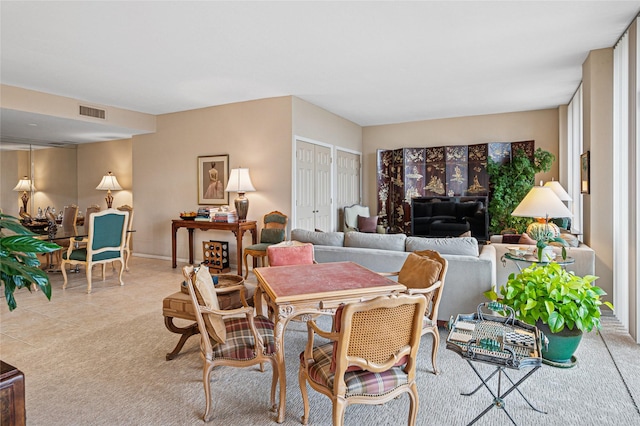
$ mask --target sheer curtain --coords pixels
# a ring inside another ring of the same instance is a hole
[[[638,30],[638,18],[614,46],[614,125],[613,142],[615,167],[612,173],[614,193],[614,205],[612,209],[613,228],[614,290],[613,300],[616,316],[629,331],[636,341],[640,343],[640,227],[640,150],[637,145],[640,140],[640,109],[638,105],[640,98],[640,34]]]

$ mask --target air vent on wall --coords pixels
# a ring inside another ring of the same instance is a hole
[[[105,120],[106,118],[106,112],[105,110],[92,107],[88,106],[80,105],[79,108],[79,114],[82,116],[90,117]]]

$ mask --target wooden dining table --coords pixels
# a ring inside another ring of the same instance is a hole
[[[316,314],[333,314],[340,304],[354,302],[405,291],[407,287],[388,278],[352,262],[334,262],[327,263],[272,267],[262,267],[254,269],[258,282],[254,298],[257,313],[264,313],[263,299],[274,314],[274,333],[276,348],[276,357],[279,367],[280,396],[276,421],[280,423],[284,422],[286,399],[286,377],[284,349],[284,332],[289,321],[294,318],[299,317],[304,320],[310,319]]]

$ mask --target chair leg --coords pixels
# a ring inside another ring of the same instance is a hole
[[[120,263],[119,278],[120,285],[123,286],[124,284],[123,279],[122,279],[125,268],[125,263],[124,259],[120,259]]]
[[[343,426],[344,422],[344,412],[346,408],[346,401],[343,399],[337,398],[333,400],[333,410],[332,408],[333,424],[335,426]]]
[[[125,258],[125,269],[128,273],[129,271],[129,267],[128,265],[130,256],[130,252],[128,247],[125,249],[123,254]]]
[[[214,366],[213,363],[206,359],[203,371],[203,381],[206,401],[206,405],[205,412],[203,416],[203,421],[207,422],[211,420],[213,413],[211,412],[212,406],[211,400],[210,377]]]
[[[439,371],[437,367],[437,353],[439,348],[440,338],[437,327],[433,328],[430,328],[426,331],[432,335],[432,360],[433,374],[438,375]]]
[[[67,284],[68,280],[67,279],[66,266],[66,262],[61,262],[61,270],[63,277],[63,290],[66,289]]]
[[[408,426],[415,426],[417,420],[418,404],[419,406],[418,399],[418,391],[416,383],[414,381],[410,388],[410,391],[408,392],[410,400],[410,404],[408,422]]]
[[[86,266],[87,289],[87,293],[90,294],[92,290],[92,266],[89,262]]]
[[[245,274],[244,279],[248,278],[248,271],[249,273],[248,267],[248,263],[247,259],[248,257],[248,253],[245,253],[244,256]]]
[[[306,380],[306,372],[303,367],[300,367],[299,372],[299,378],[298,376],[300,389],[302,395],[303,403],[303,415],[300,422],[304,425],[307,425],[309,420],[309,409],[310,409],[308,397],[308,392]]]

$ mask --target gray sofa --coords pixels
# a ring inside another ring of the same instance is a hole
[[[403,234],[374,234],[355,232],[316,232],[294,228],[291,233],[291,240],[314,243],[315,259],[318,263],[345,261],[352,261],[377,272],[392,272],[399,271],[409,253],[418,250],[435,250],[448,260],[449,265],[437,320],[446,321],[453,315],[475,312],[478,304],[486,301],[483,292],[490,289],[495,282],[496,260],[495,248],[490,245],[482,246],[480,250],[476,239],[472,237],[456,238],[434,238],[408,237]]]

